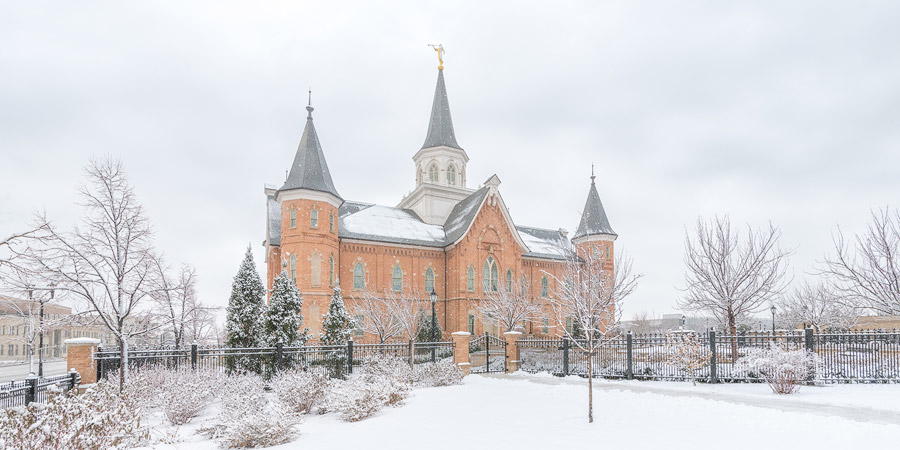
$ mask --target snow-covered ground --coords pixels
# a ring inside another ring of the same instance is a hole
[[[343,422],[333,415],[307,416],[299,427],[300,434],[294,441],[274,449],[353,449],[357,448],[414,449],[586,448],[677,449],[720,447],[732,449],[789,448],[841,449],[854,448],[891,448],[900,442],[900,385],[838,385],[802,388],[794,397],[775,396],[763,384],[696,385],[688,383],[595,381],[595,424],[586,424],[586,380],[519,373],[511,375],[470,375],[458,386],[417,389],[402,407],[384,409],[371,418],[355,423]],[[192,432],[202,425],[208,414],[181,428],[182,443],[156,448],[202,449],[217,446]],[[154,435],[170,434],[173,430],[156,427]]]

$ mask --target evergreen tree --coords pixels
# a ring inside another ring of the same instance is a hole
[[[345,345],[350,338],[354,324],[352,318],[347,314],[340,288],[336,285],[334,288],[328,311],[323,317],[321,340],[322,345]],[[341,351],[333,351],[326,354],[326,360],[331,369],[333,377],[342,378],[346,367],[346,354]]]
[[[350,338],[354,326],[354,321],[348,314],[346,310],[340,288],[335,285],[332,295],[328,311],[323,317],[321,340],[323,345],[345,345]]]
[[[442,334],[439,322],[437,320],[432,328],[432,318],[430,311],[421,315],[417,327],[416,342],[437,342],[441,340]]]
[[[284,346],[304,346],[308,338],[308,330],[301,330],[303,318],[302,313],[302,298],[293,282],[286,272],[281,272],[274,281],[268,309],[266,312],[263,326],[265,334],[266,345],[272,347],[280,344]]]
[[[233,348],[240,348],[255,347],[263,344],[262,339],[263,334],[262,319],[265,312],[264,302],[265,290],[255,266],[250,248],[248,247],[244,259],[234,280],[227,310],[226,327],[226,346]],[[248,371],[259,372],[261,368],[260,360],[251,356],[229,357],[226,361],[227,369],[241,372]]]

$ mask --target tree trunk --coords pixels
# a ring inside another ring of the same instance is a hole
[[[591,423],[593,422],[593,410],[592,406],[593,392],[592,386],[593,372],[593,352],[589,352],[588,355],[587,370],[588,368],[588,422]]]
[[[124,389],[125,383],[127,379],[128,363],[128,346],[127,341],[124,337],[120,337],[119,340],[120,360],[119,377],[119,389],[121,393]]]
[[[736,326],[736,321],[734,316],[729,310],[729,314],[727,319],[728,333],[732,336],[731,341],[731,362],[734,363],[738,358],[738,344]]]

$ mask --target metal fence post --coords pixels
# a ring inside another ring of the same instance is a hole
[[[72,368],[69,373],[70,379],[70,388],[68,389],[73,389],[77,387],[78,383],[79,374],[78,373],[74,368]]]
[[[191,359],[191,366],[192,370],[196,370],[197,366],[198,356],[198,347],[196,343],[197,342],[195,342],[191,344],[191,351],[190,355]]]
[[[567,376],[569,373],[569,355],[570,343],[568,337],[563,337],[562,347],[563,353],[563,376]]]
[[[103,360],[98,358],[97,360],[96,358],[96,380],[98,381],[102,380],[104,376],[103,369]],[[102,347],[98,345],[97,350],[95,354],[95,358],[99,352],[103,351]]]
[[[273,374],[277,373],[283,365],[283,343],[280,342],[276,344],[275,350],[273,370]]]
[[[25,404],[27,405],[35,401],[36,398],[38,377],[34,373],[30,373],[26,378],[27,389],[25,393]]]
[[[626,335],[626,379],[634,379],[633,366],[633,333],[629,330]]]
[[[488,334],[485,330],[484,336],[485,348],[485,352],[486,370],[489,374],[490,370],[490,339]]]
[[[353,368],[353,343],[352,339],[347,341],[347,357],[348,359],[347,364],[347,368],[348,374],[352,374]]]
[[[708,337],[710,349],[710,363],[709,361],[710,371],[709,382],[712,384],[718,383],[717,370],[716,333],[714,329],[710,328],[708,332]]]
[[[813,330],[810,326],[804,329],[804,342],[806,351],[814,355],[816,354],[815,343],[813,332]],[[813,356],[811,369],[809,372],[807,380],[807,384],[813,384],[816,377],[817,365],[815,361],[815,357]]]

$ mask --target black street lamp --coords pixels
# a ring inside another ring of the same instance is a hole
[[[773,336],[775,335],[776,331],[775,322],[776,310],[776,306],[773,304],[770,309],[772,316],[772,332]]]

